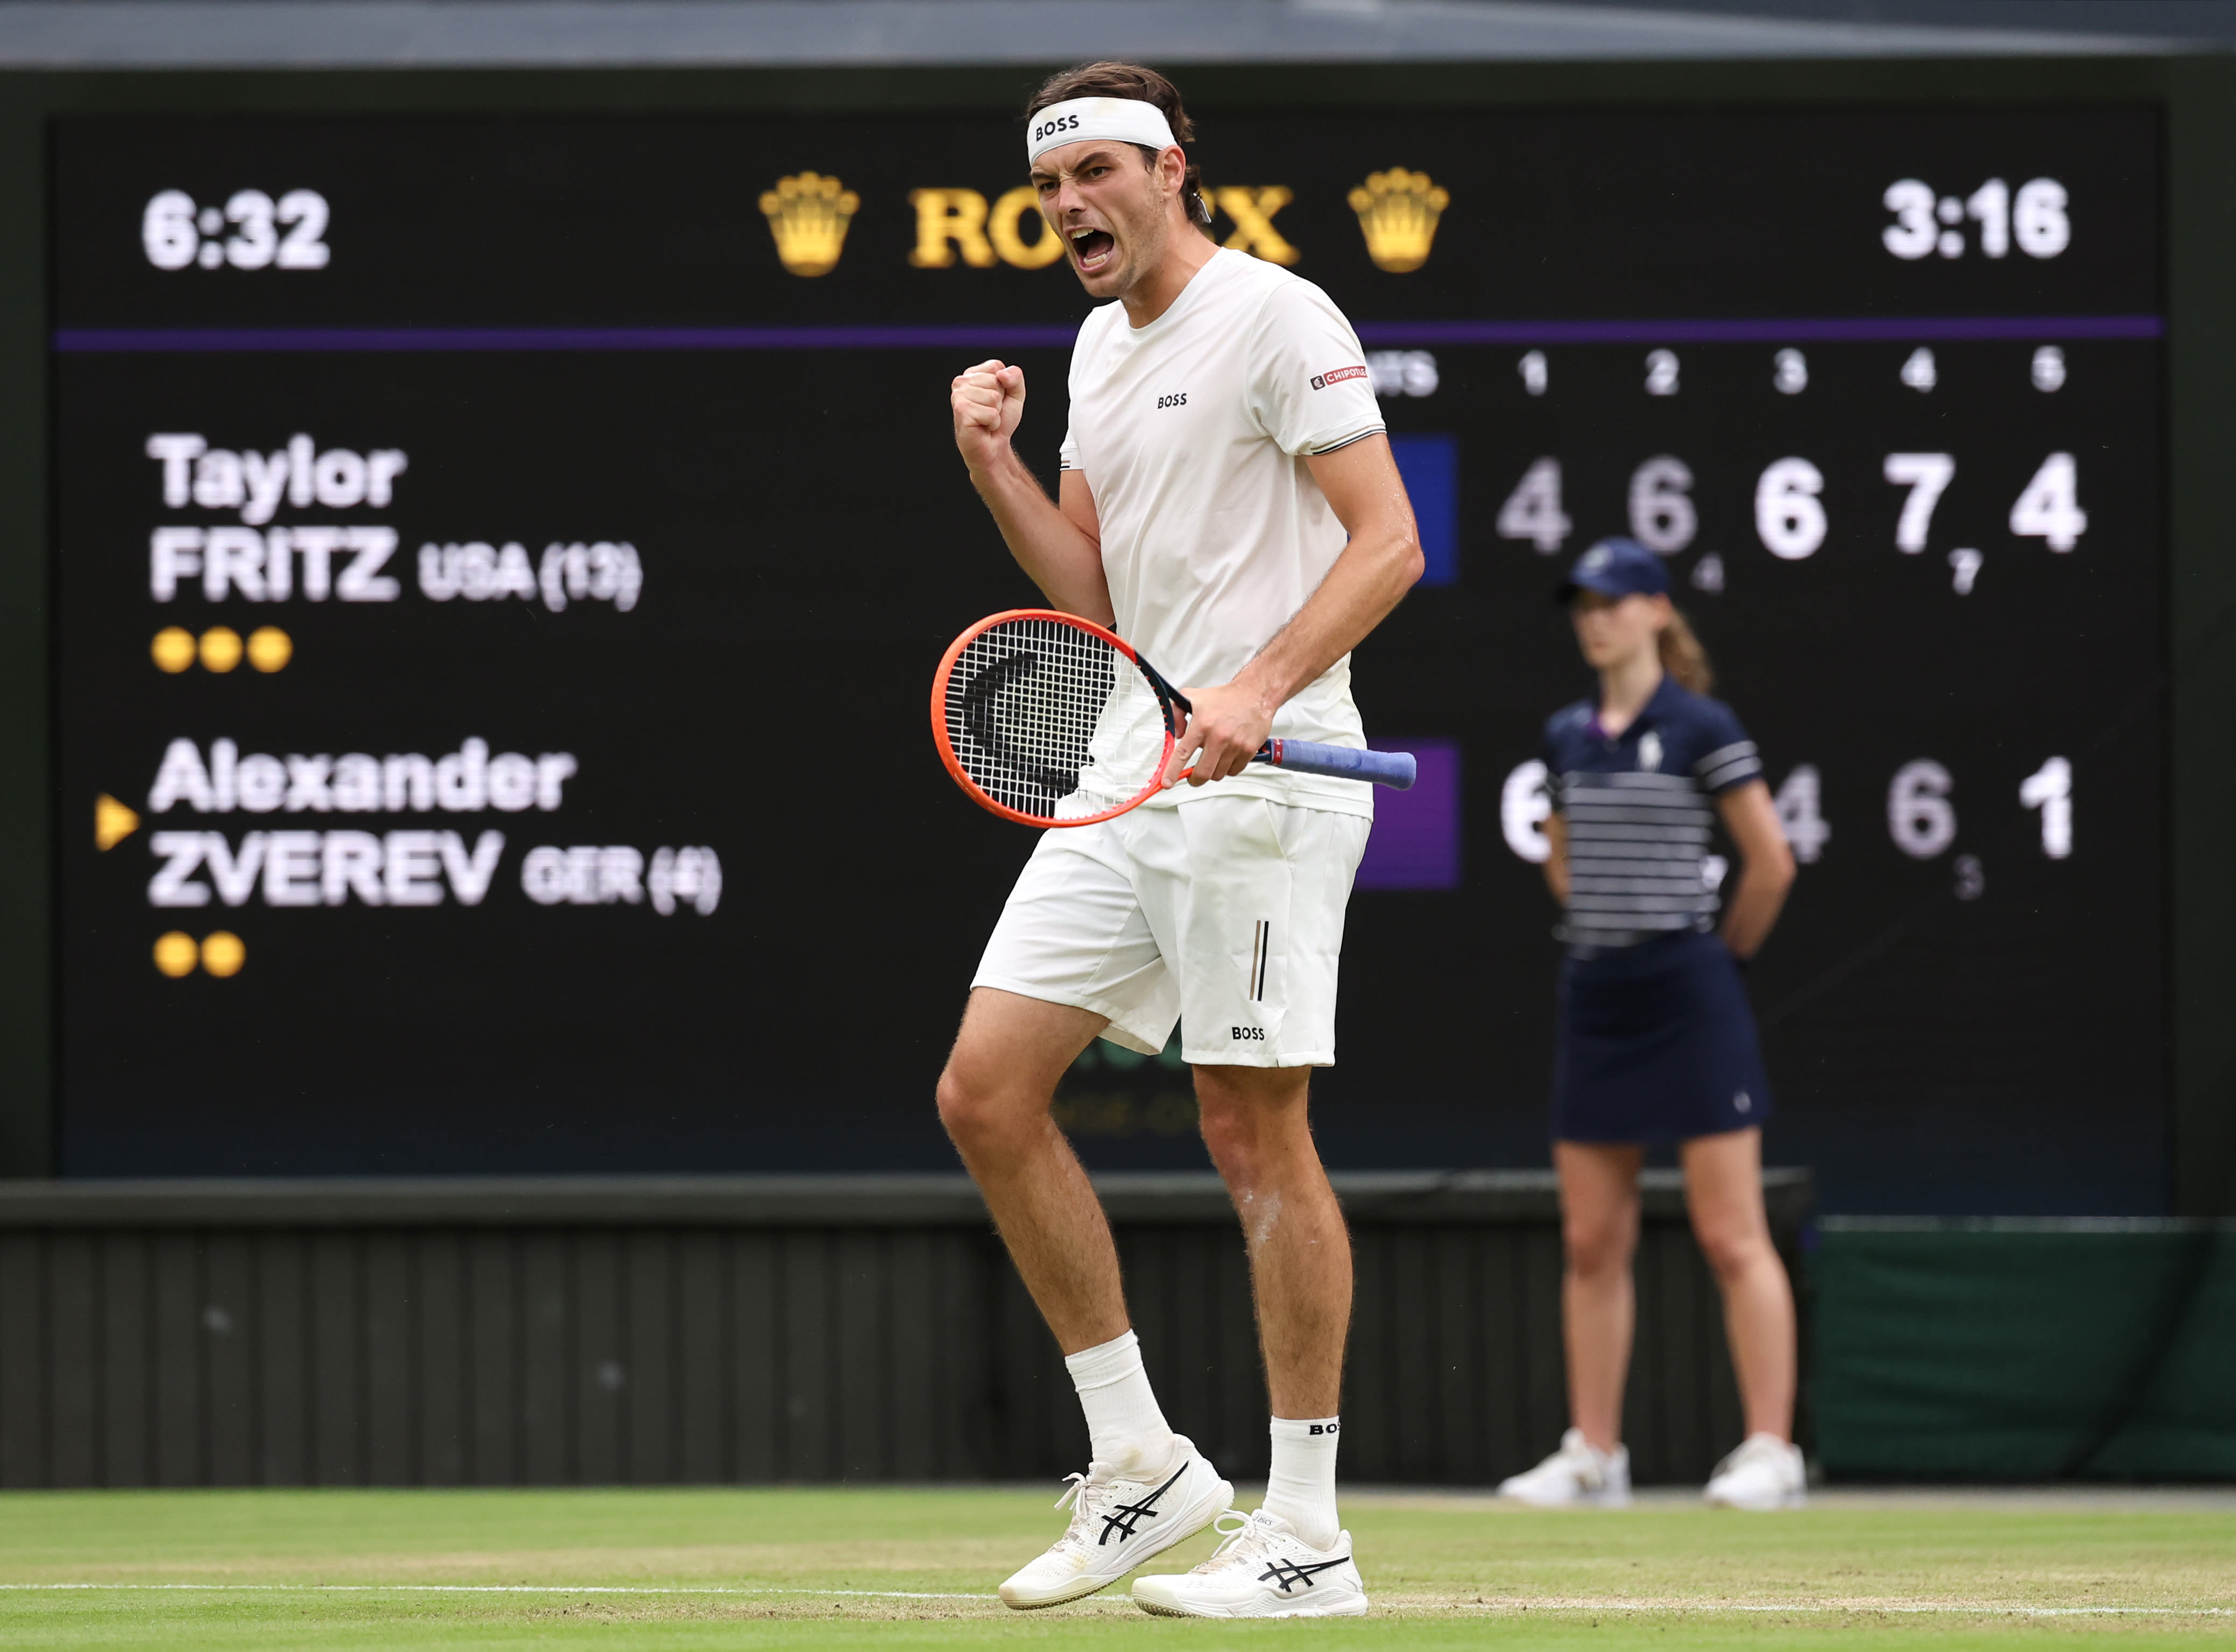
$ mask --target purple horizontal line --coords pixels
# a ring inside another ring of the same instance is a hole
[[[62,328],[53,335],[53,348],[59,353],[226,352],[500,352],[793,350],[883,348],[1069,348],[1077,337],[1077,326],[903,326],[532,328],[468,327],[365,328]]]
[[[57,353],[497,352],[1065,348],[1077,335],[1074,326],[964,326],[752,327],[61,328],[52,335]],[[1366,344],[1414,346],[1838,342],[2057,339],[2150,339],[2164,336],[2164,319],[2153,314],[2067,317],[1693,319],[1617,320],[1462,320],[1365,323],[1358,332]]]
[[[1700,319],[1522,321],[1367,322],[1358,328],[1363,343],[1411,346],[1851,342],[2075,339],[2148,339],[2164,336],[2164,319],[2147,314],[2057,317]]]

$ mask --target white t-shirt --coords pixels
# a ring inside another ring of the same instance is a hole
[[[1146,328],[1131,328],[1121,302],[1098,306],[1082,324],[1069,368],[1070,427],[1062,448],[1062,468],[1084,471],[1097,509],[1103,563],[1119,633],[1174,687],[1229,682],[1306,602],[1343,551],[1347,536],[1304,461],[1384,429],[1355,331],[1318,286],[1240,251],[1220,249],[1194,277],[1168,309]],[[1372,787],[1364,782],[1295,774],[1259,765],[1200,791],[1183,785],[1151,801],[1150,807],[1220,791],[1371,816]],[[1365,746],[1345,656],[1278,709],[1274,735],[1354,747]]]

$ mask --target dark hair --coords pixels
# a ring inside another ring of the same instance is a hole
[[[1101,61],[1078,65],[1051,76],[1035,93],[1025,111],[1027,118],[1052,105],[1081,97],[1115,97],[1150,102],[1163,112],[1177,142],[1186,144],[1195,140],[1194,124],[1183,109],[1177,89],[1164,76],[1145,66],[1118,61]],[[1184,174],[1182,194],[1191,221],[1207,233],[1213,214],[1202,189],[1200,168],[1190,160]],[[1158,151],[1144,145],[1134,145],[1143,155],[1146,166],[1154,166]]]

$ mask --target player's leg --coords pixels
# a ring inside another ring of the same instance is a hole
[[[1345,1221],[1319,1157],[1307,1118],[1309,1068],[1273,1069],[1200,1065],[1194,1070],[1203,1138],[1233,1199],[1243,1231],[1273,1418],[1273,1471],[1266,1505],[1318,1547],[1327,1548],[1338,1536],[1334,1475],[1343,1359],[1351,1306],[1352,1260]]]
[[[1625,1506],[1629,1499],[1628,1458],[1620,1440],[1622,1398],[1634,1336],[1634,1308],[1633,1264],[1640,1223],[1639,1173],[1644,1151],[1635,1145],[1557,1142],[1553,1146],[1560,1186],[1563,1243],[1562,1320],[1571,1425],[1555,1451],[1532,1468],[1501,1483],[1502,1497],[1537,1506]]]
[[[1116,1256],[1103,1211],[1075,1154],[1051,1116],[1054,1091],[1065,1069],[1098,1033],[1147,1052],[1161,1048],[1175,1019],[1177,997],[1134,899],[1121,845],[1095,827],[1048,833],[1019,879],[989,944],[937,1096],[942,1119],[986,1199],[1016,1265],[1062,1348],[1088,1421],[1093,1458],[1066,1497],[1074,1512],[1063,1537],[1001,1585],[1001,1598],[1015,1608],[1046,1607],[1095,1592],[1212,1522],[1232,1499],[1232,1489],[1184,1437],[1174,1434],[1158,1405],[1127,1318]]]
[[[1231,795],[1193,801],[1138,830],[1144,906],[1182,977],[1184,1052],[1194,1068],[1203,1137],[1233,1197],[1249,1258],[1272,1406],[1272,1460],[1266,1503],[1233,1530],[1213,1561],[1189,1575],[1136,1579],[1135,1603],[1159,1614],[1227,1616],[1355,1615],[1369,1603],[1338,1513],[1335,1488],[1341,1371],[1351,1306],[1351,1266],[1346,1228],[1310,1134],[1307,1112],[1309,1069],[1333,1061],[1336,983],[1345,905],[1369,824],[1362,818]]]
[[[1105,1016],[983,985],[973,991],[937,1094],[941,1120],[983,1196],[1017,1270],[1066,1357],[1124,1336],[1128,1327],[1117,1257],[1104,1213],[1071,1145],[1051,1117],[1053,1095],[1062,1073],[1108,1023]],[[1129,1467],[1137,1451],[1163,1458],[1172,1440],[1159,1418],[1156,1432],[1139,1439],[1110,1441]]]
[[[1760,1130],[1750,1128],[1687,1140],[1680,1149],[1693,1227],[1722,1293],[1727,1333],[1748,1438],[1718,1469],[1707,1491],[1712,1501],[1751,1508],[1794,1507],[1806,1495],[1803,1463],[1791,1439],[1798,1359],[1795,1311],[1790,1280],[1772,1241],[1760,1184]]]

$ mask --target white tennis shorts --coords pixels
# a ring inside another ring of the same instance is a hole
[[[1174,807],[1141,807],[1095,826],[1047,830],[1021,874],[990,940],[973,984],[1080,1008],[1108,1018],[1102,1037],[1145,1054],[1161,1051],[1177,1020],[1187,1063],[1274,1068],[1332,1065],[1338,966],[1346,904],[1371,823],[1361,816],[1281,804],[1253,795],[1192,797]]]

